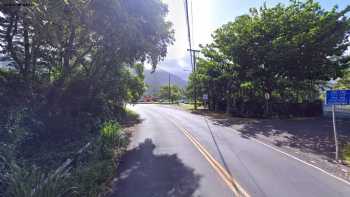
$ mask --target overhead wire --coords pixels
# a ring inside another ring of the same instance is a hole
[[[189,45],[190,58],[192,69],[193,71],[194,69],[194,65],[193,61],[192,48],[191,31],[189,18],[188,5],[188,0],[183,0],[184,4],[185,13],[186,17],[187,33]]]
[[[191,17],[191,26],[192,28],[191,27],[192,41],[192,46],[195,46],[195,42],[194,31],[194,19],[193,6],[193,2],[194,1],[190,0],[190,4],[191,8],[190,7],[191,11],[190,13]]]

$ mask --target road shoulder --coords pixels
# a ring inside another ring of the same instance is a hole
[[[167,105],[162,107],[168,107],[197,114],[201,116],[205,116],[215,124],[231,128],[234,131],[245,137],[254,139],[271,146],[274,148],[303,161],[330,174],[350,182],[350,167],[343,163],[338,163],[333,160],[334,151],[334,147],[331,134],[331,121],[324,118],[309,118],[287,119],[264,119],[242,118],[230,117],[222,113],[207,112],[202,110],[198,111],[189,110],[175,105]],[[346,133],[346,128],[350,128],[350,123],[342,121],[338,123],[341,132],[340,139],[344,143],[350,141],[350,135]]]

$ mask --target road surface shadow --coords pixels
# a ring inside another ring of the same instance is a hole
[[[194,193],[199,186],[200,176],[195,174],[193,169],[185,166],[176,154],[170,155],[166,154],[158,155],[153,154],[155,147],[151,139],[147,139],[137,147],[127,152],[121,160],[120,166],[118,167],[117,178],[113,185],[113,190],[109,196],[112,197],[188,197],[193,196]]]
[[[325,159],[330,160],[334,158],[335,150],[334,143],[332,122],[330,118],[317,118],[295,119],[265,119],[257,120],[238,118],[229,118],[227,119],[214,119],[215,124],[219,125],[232,127],[241,132],[243,137],[252,137],[257,138],[259,135],[264,137],[276,146],[287,146],[300,149],[304,152],[316,154],[321,156]],[[337,128],[339,135],[339,139],[341,146],[343,146],[350,141],[350,120],[339,120],[337,123]]]

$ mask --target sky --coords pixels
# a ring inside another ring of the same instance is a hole
[[[222,25],[234,20],[237,16],[248,13],[249,9],[253,7],[260,7],[265,1],[268,7],[281,3],[288,4],[289,0],[188,0],[189,4],[189,11],[193,14],[190,18],[190,24],[192,29],[193,47],[194,49],[198,49],[198,44],[207,44],[211,42],[211,33]],[[173,23],[173,28],[175,31],[175,41],[173,45],[168,47],[168,54],[164,61],[160,62],[157,68],[163,69],[176,75],[186,80],[191,71],[191,67],[189,59],[189,53],[187,50],[189,47],[184,6],[184,0],[163,0],[164,3],[168,4],[169,13],[166,19]],[[339,9],[343,9],[350,4],[350,0],[318,0],[322,7],[327,10],[332,9],[334,5],[338,5]]]

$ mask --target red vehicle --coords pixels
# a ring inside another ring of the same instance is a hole
[[[153,102],[154,100],[153,96],[144,96],[143,99],[144,102]]]

